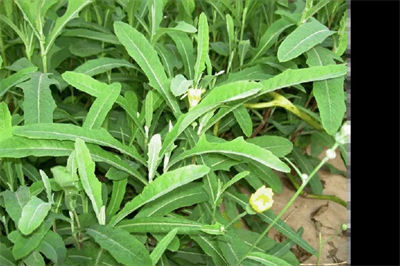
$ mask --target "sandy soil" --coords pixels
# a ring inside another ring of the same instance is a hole
[[[340,229],[342,223],[347,223],[348,218],[348,213],[346,208],[339,204],[331,201],[306,198],[299,196],[290,208],[281,219],[283,220],[296,231],[302,226],[304,229],[303,238],[318,251],[319,249],[319,230],[321,233],[323,241],[336,234]],[[320,265],[339,265],[346,264],[347,258],[347,237],[344,235],[340,235],[333,238],[323,246],[320,261]],[[323,171],[319,171],[320,178],[324,184],[323,195],[335,195],[343,200],[347,201],[348,197],[347,178],[340,175],[333,175]],[[274,204],[272,208],[276,214],[279,213],[295,192],[290,186],[284,185],[282,194],[274,196]],[[293,251],[299,259],[302,265],[316,265],[317,258],[298,248],[296,244]],[[328,161],[338,169],[344,171],[348,171],[342,160],[338,150],[336,159]],[[275,229],[271,229],[269,236],[277,240],[282,237]],[[312,219],[312,214],[324,205],[320,212],[321,214],[314,216],[314,222]],[[324,158],[325,151],[320,155],[320,159]]]

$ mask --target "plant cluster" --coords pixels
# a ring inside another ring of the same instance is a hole
[[[337,197],[323,194],[323,185],[318,175],[319,168],[346,175],[328,163],[339,149],[342,158],[347,165],[347,126],[341,126],[346,119],[346,91],[347,1],[279,0],[70,0],[1,0],[0,9],[0,265],[299,265],[299,261],[289,249],[296,244],[313,255],[320,255],[302,236],[302,228],[296,232],[280,218],[299,195],[317,198],[327,198],[346,206],[345,202]],[[282,192],[282,182],[279,173],[286,176],[298,191],[279,214],[272,212],[273,196]],[[266,235],[272,227],[288,238],[280,244]],[[317,158],[325,148],[329,148],[323,160]],[[310,146],[310,155],[304,152]]]

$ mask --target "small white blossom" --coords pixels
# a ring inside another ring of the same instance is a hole
[[[326,157],[331,160],[335,159],[336,157],[336,152],[334,150],[330,149],[329,148],[326,152]]]
[[[249,202],[251,206],[256,212],[261,213],[271,208],[274,202],[272,198],[274,194],[271,188],[266,188],[265,186],[261,186],[256,192],[251,195]]]

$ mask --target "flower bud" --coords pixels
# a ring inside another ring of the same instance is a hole
[[[305,182],[308,178],[309,176],[306,174],[302,174],[301,176],[302,182]]]
[[[344,222],[341,226],[342,231],[346,231],[348,229],[348,225],[345,223]]]
[[[250,200],[249,202],[254,211],[261,213],[271,208],[274,202],[272,198],[274,194],[271,188],[266,188],[265,186],[261,186],[256,192],[251,195]]]
[[[198,89],[190,88],[189,90],[188,88],[187,94],[189,102],[189,109],[191,109],[195,107],[200,102],[201,98],[201,94],[202,94],[206,91],[203,89]]]
[[[347,142],[347,137],[350,133],[350,125],[348,125],[347,120],[342,126],[340,130],[334,136],[336,142],[340,144],[346,144]]]
[[[336,152],[334,150],[330,149],[329,148],[326,152],[326,157],[331,160],[335,159],[336,157]]]

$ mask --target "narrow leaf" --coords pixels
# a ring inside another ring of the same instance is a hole
[[[25,186],[20,186],[15,192],[11,192],[10,190],[3,191],[4,203],[6,211],[13,221],[14,221],[16,225],[20,219],[22,212],[23,207],[28,203],[30,199],[30,195],[29,188]]]
[[[157,167],[158,166],[160,161],[159,152],[160,152],[162,143],[161,142],[161,138],[160,134],[155,134],[150,140],[149,144],[148,145],[148,168],[149,172],[148,176],[149,178],[149,182],[152,181]]]
[[[8,77],[1,80],[0,83],[0,98],[11,88],[16,85],[28,79],[29,79],[30,75],[31,74],[37,71],[38,67],[30,67],[25,69],[24,69],[17,72]]]
[[[258,136],[260,137],[251,138],[246,141],[248,142],[257,145],[272,152],[275,156],[280,157],[281,157],[285,156],[291,152],[293,148],[293,144],[287,139],[283,137],[275,136]]]
[[[212,153],[216,153],[223,154],[227,156],[239,157],[252,160],[261,164],[279,171],[285,172],[289,172],[290,168],[275,156],[269,151],[261,148],[253,144],[248,143],[241,137],[235,139],[235,140],[223,143],[212,143],[207,141],[203,134],[196,146],[189,150],[182,153],[176,157],[170,162],[170,166],[188,157],[205,154]]]
[[[152,265],[156,265],[156,264],[161,257],[163,253],[164,253],[168,246],[174,238],[178,230],[179,229],[175,228],[166,235],[157,245],[150,255],[150,257],[152,261]]]
[[[109,58],[98,58],[96,59],[89,60],[79,66],[75,69],[74,68],[74,72],[79,73],[81,73],[90,76],[94,76],[108,71],[115,68],[123,68],[121,67],[137,69],[134,65],[125,60],[121,59]]]
[[[331,31],[325,26],[313,18],[311,21],[303,24],[286,37],[279,47],[278,50],[277,56],[280,62],[285,62],[297,57],[323,41],[329,36],[335,32]]]
[[[0,255],[0,265],[5,266],[15,266],[17,265],[11,251],[2,243],[0,243],[0,248],[1,252]]]
[[[168,83],[169,83],[168,79],[160,62],[156,52],[151,46],[151,45],[143,35],[135,29],[123,22],[118,21],[114,23],[115,32],[118,38],[127,50],[129,55],[134,59],[144,72],[148,78],[150,83],[150,86],[153,87],[163,96],[167,103],[174,113],[179,114],[180,110],[176,100],[173,96],[169,89]]]
[[[200,236],[189,236],[195,241],[196,241],[206,254],[210,256],[215,264],[216,265],[228,265],[228,264],[223,255],[218,245],[217,240],[211,239],[211,238],[199,235]]]
[[[31,234],[34,230],[40,226],[44,220],[48,213],[51,208],[51,204],[43,201],[37,197],[33,196],[27,204],[23,207],[21,217],[18,223],[18,228],[22,234],[27,235]]]
[[[92,105],[86,117],[82,127],[86,129],[96,129],[100,128],[104,121],[108,113],[117,99],[121,91],[121,87],[120,83],[114,83],[109,86],[108,91],[103,91],[97,98]]]
[[[43,254],[54,263],[57,264],[63,264],[66,257],[67,250],[65,246],[64,242],[61,236],[58,234],[50,230],[51,231],[48,231],[46,235],[39,245],[37,250]]]
[[[168,32],[168,34],[172,39],[174,41],[178,51],[182,59],[182,60],[184,67],[184,72],[186,76],[190,79],[194,78],[194,73],[193,67],[195,63],[194,51],[193,46],[191,40],[187,34],[182,32]]]
[[[87,229],[87,233],[103,248],[109,252],[116,260],[118,262],[128,266],[131,265],[152,265],[151,259],[145,248],[141,242],[127,232],[121,229],[116,227],[97,225],[93,225]]]
[[[95,170],[95,164],[92,160],[88,149],[83,140],[77,139],[75,143],[75,147],[76,157],[80,179],[85,192],[89,198],[92,204],[93,208],[98,220],[99,224],[103,224],[106,222],[101,220],[100,214],[100,210],[103,204],[101,193],[101,183],[94,174]]]
[[[252,120],[247,110],[244,106],[241,106],[233,111],[233,113],[235,117],[245,136],[250,137],[252,133],[252,131],[253,125]]]
[[[263,265],[272,266],[289,266],[292,265],[283,260],[277,257],[260,252],[250,252],[246,257],[246,258],[262,263]]]
[[[181,186],[193,181],[203,176],[209,172],[209,168],[205,166],[188,165],[169,172],[165,173],[148,185],[143,189],[142,193],[137,196],[132,200],[126,204],[122,210],[115,216],[114,216],[110,222],[110,224],[115,225],[122,220],[126,216],[145,204],[145,203],[150,202]]]
[[[206,59],[208,57],[209,45],[209,31],[206,14],[202,13],[201,13],[199,17],[197,44],[197,58],[196,62],[194,66],[194,81],[197,83],[201,74],[202,74],[203,70],[204,72]]]
[[[186,93],[190,86],[192,86],[193,82],[192,80],[187,80],[183,75],[179,74],[173,78],[171,82],[171,91],[173,94],[173,95],[177,97],[182,95]]]
[[[117,181],[113,181],[112,193],[110,202],[108,206],[107,207],[107,217],[111,217],[119,210],[125,194],[127,184],[129,179],[125,178],[124,179]]]
[[[147,94],[145,100],[145,120],[147,128],[150,128],[153,117],[153,92],[151,89]]]

